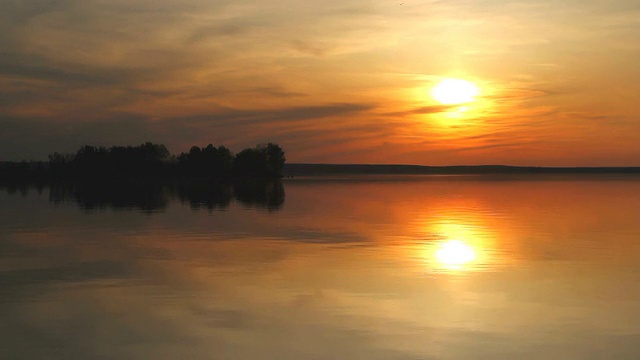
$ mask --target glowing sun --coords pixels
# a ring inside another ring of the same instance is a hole
[[[474,101],[474,97],[479,94],[479,90],[476,85],[469,81],[460,79],[444,79],[435,86],[432,91],[432,96],[439,102],[446,105],[459,104],[466,103]]]

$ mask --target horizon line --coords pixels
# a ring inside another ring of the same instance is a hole
[[[293,162],[289,163],[285,163],[285,166],[292,165],[327,166],[389,166],[412,167],[437,168],[468,167],[494,167],[517,168],[557,169],[597,169],[601,168],[606,169],[640,169],[640,165],[608,166],[585,166],[569,165],[555,166],[533,165],[520,165],[498,164],[482,164],[478,165],[466,164],[444,165],[432,165],[392,163],[326,163],[304,162]]]

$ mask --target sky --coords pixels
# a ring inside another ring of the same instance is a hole
[[[388,163],[434,165],[487,164],[555,166],[640,166],[640,2],[633,0],[500,1],[496,0],[329,0],[316,2],[295,0],[0,0],[0,160],[45,159],[52,152],[73,152],[83,145],[135,145],[148,141],[165,144],[173,154],[188,150],[193,145],[225,145],[235,152],[261,143],[276,142],[285,150],[288,162],[337,163]],[[473,101],[462,104],[443,104],[432,96],[432,89],[445,78],[471,81],[480,91]]]

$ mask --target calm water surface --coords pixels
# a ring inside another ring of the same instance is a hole
[[[479,177],[410,178],[309,180],[296,179],[285,182],[286,200],[271,204],[231,200],[213,203],[164,192],[154,206],[86,202],[78,198],[66,200],[48,189],[21,191],[0,190],[0,350],[2,359],[603,359],[638,359],[640,355],[640,180],[620,178],[579,180],[564,178],[502,180]]]

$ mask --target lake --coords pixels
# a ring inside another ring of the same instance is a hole
[[[543,177],[437,176],[398,176],[289,179],[254,196],[240,196],[221,191],[142,187],[129,191],[46,188],[0,188],[0,350],[2,359],[602,359],[637,359],[640,355],[640,178],[619,176],[595,176],[579,178],[564,175]]]

